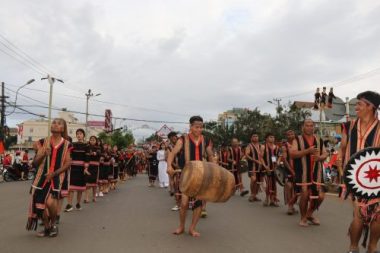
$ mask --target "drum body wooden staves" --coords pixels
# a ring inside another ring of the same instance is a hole
[[[199,161],[191,161],[186,164],[181,176],[180,184],[180,188],[181,192],[190,197],[194,197],[201,200],[212,202],[225,202],[234,194],[235,188],[235,180],[233,174],[227,170],[214,163]]]

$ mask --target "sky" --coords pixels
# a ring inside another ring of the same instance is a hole
[[[257,108],[264,112],[274,113],[275,106],[267,101],[279,97],[284,105],[293,100],[312,101],[316,87],[334,87],[335,96],[352,98],[365,89],[379,91],[380,71],[380,2],[375,0],[319,0],[314,1],[258,0],[254,1],[226,0],[69,0],[60,1],[36,0],[0,0],[0,81],[5,83],[7,100],[14,103],[16,90],[33,77],[36,81],[20,90],[17,104],[33,113],[47,115],[48,82],[39,80],[48,74],[63,79],[65,84],[58,83],[54,85],[53,104],[55,108],[63,108],[84,113],[86,108],[85,93],[90,89],[101,96],[90,98],[89,113],[103,115],[105,109],[111,109],[114,116],[122,118],[174,122],[167,125],[181,131],[186,128],[190,115],[201,115],[207,120],[217,119],[218,114],[234,107]],[[117,119],[116,127],[127,125],[138,136],[147,135],[164,124]],[[13,126],[35,116],[17,110],[7,117],[7,125]],[[103,120],[97,116],[90,116],[90,120]],[[78,118],[83,121],[85,116],[77,114]],[[24,53],[31,57],[25,60]],[[139,129],[148,126],[152,129]]]

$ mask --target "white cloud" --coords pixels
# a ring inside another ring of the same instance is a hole
[[[273,106],[265,102],[274,97],[281,97],[315,89],[323,84],[329,85],[352,76],[380,67],[380,20],[379,16],[380,4],[376,1],[279,1],[222,1],[218,0],[170,1],[115,1],[48,1],[4,0],[0,12],[0,33],[41,62],[67,81],[65,85],[57,85],[56,92],[83,97],[89,87],[103,95],[98,99],[135,106],[131,107],[112,106],[91,101],[90,113],[101,113],[107,108],[111,108],[116,116],[161,120],[186,121],[190,114],[202,114],[208,119],[217,117],[218,112],[234,107],[258,106],[266,111],[273,111]],[[3,81],[20,85],[32,77],[39,78],[39,75],[0,52],[0,65]],[[377,84],[380,80],[380,74],[336,88],[336,95],[343,97],[352,97],[364,89],[379,90]],[[56,95],[55,105],[79,111],[84,111],[85,101]],[[47,94],[30,91],[24,93],[42,101],[47,101]],[[144,110],[135,107],[152,108],[176,113],[172,114]],[[35,82],[32,87],[47,90],[46,82]],[[14,115],[7,122],[15,122],[26,116]],[[313,96],[312,92],[296,99],[311,100]],[[33,111],[45,112],[35,107]],[[132,127],[141,123],[130,123]]]

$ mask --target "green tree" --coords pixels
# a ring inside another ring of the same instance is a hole
[[[111,145],[112,146],[116,145],[120,149],[126,148],[127,147],[132,144],[134,144],[135,140],[133,135],[131,131],[128,131],[124,133],[121,131],[115,131],[109,134],[108,134],[104,132],[100,133],[98,136],[99,139],[102,140],[103,143],[107,143]]]
[[[280,141],[285,138],[284,130],[292,129],[299,133],[302,122],[307,118],[311,116],[311,113],[298,108],[293,104],[289,103],[287,106],[281,105],[277,108],[277,115],[273,116],[263,113],[257,108],[253,110],[246,110],[240,113],[233,125],[229,127],[223,126],[219,123],[215,121],[206,122],[204,125],[204,135],[212,139],[215,145],[218,146],[225,142],[229,143],[232,137],[236,137],[244,143],[249,143],[251,134],[255,131],[263,142],[266,133],[270,132],[275,136],[277,141]]]
[[[98,138],[104,143],[110,143],[110,135],[105,132],[101,132],[100,134],[99,132]]]
[[[151,142],[153,141],[162,142],[162,138],[155,133],[152,134],[144,140],[147,142]]]

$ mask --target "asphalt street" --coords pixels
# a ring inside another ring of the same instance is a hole
[[[178,213],[170,210],[175,203],[166,190],[157,187],[153,188],[148,187],[148,180],[146,175],[140,175],[136,178],[119,185],[118,189],[105,197],[99,199],[97,203],[82,204],[84,210],[67,213],[63,213],[59,227],[60,233],[57,238],[37,238],[34,232],[25,231],[30,182],[22,182],[0,183],[0,253],[21,253],[25,252],[52,253],[123,252],[160,252],[164,253],[179,252],[226,252],[275,253],[279,252],[336,253],[346,252],[348,243],[347,231],[351,216],[351,204],[347,201],[342,201],[333,196],[328,196],[317,214],[323,225],[304,228],[298,226],[299,215],[291,216],[286,215],[286,208],[282,204],[280,208],[270,207],[263,207],[261,203],[251,203],[247,201],[248,197],[233,196],[227,203],[219,204],[208,203],[208,217],[200,221],[198,229],[201,234],[201,238],[193,238],[187,234],[176,236],[171,234],[178,224]],[[188,224],[192,218],[189,211]]]

